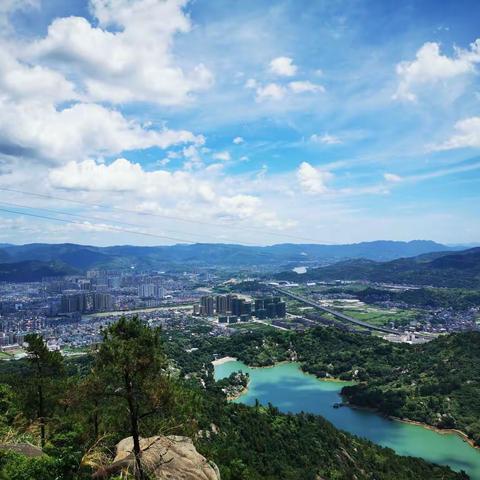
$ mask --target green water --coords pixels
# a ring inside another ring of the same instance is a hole
[[[421,457],[429,461],[450,466],[454,470],[465,470],[473,480],[480,480],[480,450],[475,449],[455,434],[441,434],[423,427],[387,419],[375,413],[346,407],[334,409],[333,404],[341,401],[340,390],[348,382],[334,382],[322,381],[301,371],[297,363],[284,363],[271,368],[250,368],[241,362],[231,361],[215,367],[215,379],[225,378],[233,372],[241,370],[250,374],[250,384],[247,392],[235,401],[253,405],[257,399],[263,404],[271,403],[283,411],[296,413],[302,411],[319,414],[331,421],[336,427],[366,438],[380,445],[394,449],[398,454]]]

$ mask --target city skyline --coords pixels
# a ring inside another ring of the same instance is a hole
[[[387,1],[290,2],[241,2],[126,0],[59,1],[7,0],[0,8],[0,213],[2,220],[0,243],[65,242],[93,245],[197,243],[351,243],[381,239],[403,240],[429,239],[448,244],[478,243],[480,236],[478,213],[480,169],[480,35],[478,24],[480,5],[473,1],[455,2],[411,1],[402,3]]]

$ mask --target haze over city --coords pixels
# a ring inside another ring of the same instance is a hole
[[[4,0],[0,8],[0,213],[2,220],[0,243],[67,242],[101,245],[128,244],[151,245],[192,242],[254,243],[347,243],[380,239],[404,240],[429,239],[446,244],[470,244],[480,239],[478,215],[480,167],[479,2],[441,2],[345,1],[325,2],[293,1],[257,2],[84,0]]]

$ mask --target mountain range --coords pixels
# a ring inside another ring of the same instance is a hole
[[[168,246],[118,246],[102,247],[73,244],[49,244],[37,243],[22,245],[0,245],[0,263],[10,263],[35,260],[46,262],[56,261],[63,262],[71,267],[82,270],[92,268],[130,268],[147,269],[168,268],[178,264],[183,265],[210,266],[239,266],[297,264],[331,263],[345,259],[362,258],[379,261],[385,261],[403,257],[408,257],[436,251],[458,250],[459,248],[446,246],[432,241],[415,240],[410,242],[388,241],[379,241],[340,245],[302,244],[280,244],[269,246],[248,246],[232,244],[180,244]]]
[[[288,270],[275,276],[278,280],[300,281],[362,280],[391,283],[433,286],[437,287],[480,288],[480,247],[455,252],[435,252],[421,255],[411,258],[402,258],[386,262],[381,262],[365,259],[357,259],[339,262],[332,265],[311,269],[302,275]]]
[[[58,276],[84,272],[93,268],[105,269],[166,270],[197,268],[256,269],[262,271],[282,271],[301,265],[309,267],[309,273],[301,278],[330,279],[373,278],[388,281],[399,281],[411,278],[430,278],[427,273],[431,268],[428,262],[437,259],[434,267],[446,272],[452,269],[442,266],[445,261],[454,269],[462,268],[462,256],[454,255],[461,247],[450,247],[431,241],[414,240],[409,242],[389,241],[379,241],[340,245],[302,244],[280,244],[269,246],[248,246],[232,244],[180,244],[169,246],[116,246],[102,247],[73,244],[48,244],[38,243],[22,245],[0,244],[0,281],[35,281],[47,276]],[[295,278],[295,274],[284,272],[280,278]],[[444,258],[450,252],[455,259]]]

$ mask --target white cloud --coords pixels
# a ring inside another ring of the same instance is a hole
[[[283,56],[274,59],[270,62],[269,67],[271,72],[277,75],[290,77],[295,75],[297,71],[297,66],[294,65],[292,58]]]
[[[383,176],[385,180],[386,181],[390,183],[398,183],[402,181],[403,180],[402,177],[396,174],[389,173],[385,173]]]
[[[227,177],[218,177],[222,170],[217,169],[206,169],[195,173],[183,170],[170,171],[164,170],[145,171],[141,165],[120,157],[109,165],[99,164],[93,160],[86,160],[82,162],[72,162],[50,171],[49,176],[50,185],[54,188],[68,189],[94,193],[110,196],[119,194],[130,209],[145,212],[184,216],[186,212],[203,219],[218,217],[252,221],[279,227],[282,225],[275,213],[265,208],[262,200],[256,196],[234,190]],[[218,181],[221,178],[225,181]]]
[[[274,83],[270,83],[264,86],[259,86],[256,90],[256,100],[259,102],[266,100],[280,100],[284,98],[285,94],[285,88],[278,84]]]
[[[244,88],[255,89],[256,95],[256,101],[260,102],[268,100],[272,100],[276,101],[284,99],[288,93],[295,94],[325,92],[324,88],[320,85],[307,81],[296,81],[290,82],[286,85],[273,82],[263,85],[251,78],[246,84]]]
[[[65,79],[63,75],[50,69],[36,65],[32,66],[18,61],[5,47],[0,50],[0,89],[2,96],[6,96],[11,100],[19,101],[26,100],[31,100],[56,103],[64,101],[77,99],[78,95],[75,91],[75,86],[69,81]]]
[[[142,149],[153,147],[166,148],[175,144],[188,143],[204,143],[204,138],[187,131],[161,130],[144,129],[138,122],[128,120],[119,112],[94,104],[77,104],[59,111],[53,105],[46,105],[36,102],[0,102],[2,113],[0,117],[0,136],[10,148],[30,151],[31,155],[43,157],[62,164],[70,159],[81,159],[91,155],[103,155],[119,153],[125,150]]]
[[[92,96],[97,100],[119,100],[136,99],[153,100],[162,103],[182,103],[194,89],[186,73],[173,65],[169,54],[174,33],[189,30],[190,24],[182,9],[186,2],[173,0],[143,0],[133,3],[128,0],[92,0],[92,8],[99,21],[99,27],[93,27],[86,19],[78,17],[58,18],[50,25],[47,37],[33,43],[15,41],[14,37],[0,46],[0,154],[56,163],[65,163],[71,160],[83,160],[88,157],[118,154],[126,150],[146,149],[152,147],[166,148],[179,144],[202,145],[204,138],[183,130],[175,131],[165,128],[153,129],[150,122],[143,123],[127,118],[117,110],[92,102]],[[2,3],[0,14],[36,4],[34,2],[9,0],[7,7]],[[96,95],[91,85],[104,89],[106,94]],[[115,25],[115,32],[104,29],[108,25]],[[170,99],[163,102],[163,94]],[[157,16],[148,20],[149,14]]]
[[[124,158],[120,158],[108,165],[98,163],[91,159],[80,162],[72,161],[61,167],[51,170],[49,174],[49,179],[53,187],[77,190],[96,191],[124,191],[141,192],[148,196],[162,192],[166,196],[173,194],[186,193],[194,187],[193,174],[181,171],[174,173],[164,170],[145,172],[140,164],[131,162]]]
[[[322,135],[315,134],[311,135],[310,140],[315,143],[320,143],[324,144],[329,145],[341,144],[342,142],[337,136],[331,135],[327,133],[325,133]]]
[[[446,150],[469,147],[480,147],[480,117],[471,117],[457,122],[455,125],[456,134],[452,135],[448,140],[441,144],[430,148],[433,150]]]
[[[428,84],[437,82],[441,80],[448,80],[474,71],[474,65],[480,61],[480,38],[471,44],[469,50],[455,49],[455,54],[452,58],[441,54],[439,44],[434,42],[427,42],[417,51],[415,60],[402,62],[396,65],[397,74],[400,80],[397,90],[393,98],[402,100],[415,101],[416,99],[415,88],[423,84]]]
[[[307,162],[302,162],[297,171],[297,179],[303,191],[309,194],[323,194],[329,191],[327,183],[333,179],[333,174],[314,167]]]
[[[243,137],[238,136],[233,139],[233,143],[238,145],[239,144],[243,143],[244,141]]]
[[[227,161],[231,160],[231,156],[229,152],[227,151],[221,151],[213,154],[213,158],[217,160],[223,161]]]
[[[94,26],[82,17],[56,18],[49,27],[47,36],[37,41],[26,50],[25,56],[50,65],[60,66],[77,78],[92,100],[120,103],[135,101],[145,101],[168,105],[179,105],[189,101],[192,93],[210,87],[213,81],[213,74],[202,64],[198,64],[190,71],[185,71],[177,65],[171,51],[174,34],[188,32],[191,28],[189,19],[183,10],[186,0],[141,0],[134,2],[127,0],[92,0],[92,13],[99,21],[99,26]],[[115,31],[107,30],[111,26],[115,27]]]
[[[184,164],[184,168],[187,170],[197,169],[202,167],[203,165],[202,159],[199,150],[196,145],[190,145],[183,148],[182,153],[187,160]]]
[[[324,92],[325,88],[321,85],[315,84],[309,81],[293,81],[288,84],[289,88],[295,93],[304,93],[308,92],[311,93]]]

